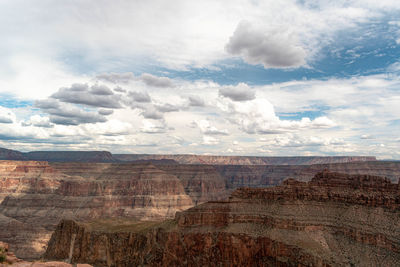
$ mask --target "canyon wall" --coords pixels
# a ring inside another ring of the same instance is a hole
[[[124,164],[120,165],[106,164],[87,164],[79,163],[52,167],[47,162],[17,161],[2,161],[0,165],[0,191],[2,200],[0,206],[0,240],[9,243],[12,249],[19,257],[27,259],[37,258],[43,253],[52,232],[61,219],[66,218],[84,220],[91,220],[96,218],[119,217],[130,217],[145,220],[155,219],[159,220],[173,217],[177,211],[183,210],[193,206],[193,201],[186,193],[184,188],[178,178],[154,167],[150,164]]]
[[[387,179],[368,175],[351,175],[326,172],[318,173],[309,183],[288,179],[280,186],[260,189],[244,188],[234,191],[229,199],[222,201],[211,201],[176,214],[175,219],[147,225],[137,222],[102,222],[84,223],[67,220],[61,222],[52,236],[45,254],[46,259],[70,259],[74,262],[87,262],[97,266],[214,266],[277,266],[397,266],[400,261],[400,185],[392,183]]]
[[[166,162],[158,165],[147,163],[52,163],[33,161],[0,161],[0,240],[7,242],[19,257],[27,259],[37,258],[45,249],[52,232],[61,219],[91,220],[99,218],[133,218],[141,220],[161,220],[174,217],[175,213],[207,201],[226,199],[232,191],[240,187],[269,187],[280,184],[284,179],[291,177],[308,182],[316,173],[325,169],[356,174],[372,174],[385,176],[396,183],[400,174],[400,162],[387,162],[371,161],[336,164],[302,165],[281,165],[277,166],[261,165],[209,165],[171,164]]]

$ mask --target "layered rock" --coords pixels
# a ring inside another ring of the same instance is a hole
[[[187,154],[179,155],[144,154],[113,154],[114,158],[118,160],[125,161],[148,160],[163,160],[167,159],[176,161],[180,164],[197,164],[220,165],[303,165],[320,164],[343,163],[353,162],[376,161],[376,157],[362,156],[337,156],[323,157],[319,156],[301,157],[268,157],[246,156],[220,156],[198,155],[191,155]]]
[[[17,258],[13,252],[9,251],[9,245],[6,243],[0,241],[0,267],[6,267],[10,266],[17,267],[92,267],[91,265],[87,264],[80,264],[74,265],[63,262],[59,262],[55,261],[49,262],[40,261],[34,262],[28,262]]]
[[[52,232],[60,220],[64,218],[84,220],[91,220],[96,218],[119,217],[129,217],[143,220],[172,218],[176,212],[192,207],[193,203],[178,178],[157,168],[150,164],[95,164],[91,165],[73,164],[67,167],[51,167],[45,162],[0,162],[0,187],[4,198],[0,205],[0,239],[9,243],[18,256],[27,259],[37,258],[44,250]],[[66,168],[72,172],[63,173],[58,169]]]
[[[49,259],[64,259],[69,257],[74,263],[86,261],[97,266],[280,266],[397,266],[400,261],[400,185],[391,183],[388,179],[366,175],[352,175],[324,172],[318,174],[309,182],[302,182],[291,179],[287,180],[280,186],[262,189],[246,188],[236,190],[228,200],[208,202],[177,214],[174,220],[157,224],[141,225],[137,222],[94,222],[90,224],[71,221],[62,221],[58,226],[50,241],[45,257]]]
[[[326,169],[359,174],[376,174],[383,175],[397,182],[400,172],[400,162],[379,162],[375,161],[334,164],[312,165],[281,165],[277,166],[261,165],[238,166],[220,165],[189,165],[165,164],[155,165],[147,163],[52,163],[32,161],[0,161],[0,239],[8,242],[19,257],[32,259],[39,257],[46,247],[52,232],[59,221],[64,218],[84,220],[91,220],[95,218],[120,217],[127,217],[145,220],[160,220],[173,217],[176,212],[207,201],[224,199],[235,189],[241,187],[264,187],[278,185],[289,176],[300,180],[309,181],[316,172]]]

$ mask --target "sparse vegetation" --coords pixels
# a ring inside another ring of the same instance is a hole
[[[4,248],[2,247],[0,247],[0,263],[3,263],[6,259],[6,252]]]

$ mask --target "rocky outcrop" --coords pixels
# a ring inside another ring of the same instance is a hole
[[[6,267],[10,266],[17,267],[92,267],[91,265],[87,264],[78,264],[74,265],[63,262],[56,261],[48,262],[41,261],[33,262],[28,262],[17,258],[13,252],[9,251],[9,245],[6,243],[0,241],[0,267]]]
[[[391,183],[388,179],[366,175],[349,175],[327,172],[318,173],[310,182],[302,182],[291,179],[286,180],[281,186],[260,189],[248,188],[238,189],[226,201],[211,201],[178,213],[174,220],[144,225],[137,222],[105,222],[81,223],[73,221],[63,221],[59,224],[50,241],[45,255],[46,259],[65,259],[69,257],[73,262],[88,262],[98,266],[286,266],[398,266],[400,259],[400,185]]]

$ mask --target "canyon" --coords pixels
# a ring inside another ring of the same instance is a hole
[[[137,158],[132,161],[122,161],[105,152],[81,154],[79,158],[75,158],[74,153],[62,157],[60,152],[55,153],[55,161],[26,160],[26,153],[19,154],[12,150],[1,150],[0,156],[14,157],[16,160],[0,160],[0,240],[9,243],[11,249],[19,257],[26,260],[39,259],[46,250],[52,234],[62,220],[73,222],[79,225],[96,221],[100,224],[104,221],[127,220],[128,224],[136,220],[138,225],[144,221],[147,225],[174,224],[177,214],[202,203],[224,201],[234,192],[233,196],[243,187],[257,189],[279,185],[289,177],[304,182],[311,181],[316,173],[325,170],[351,174],[384,176],[395,184],[400,176],[400,162],[378,161],[373,157],[304,157],[289,158],[281,165],[266,164],[256,165],[251,162],[247,165],[228,165],[238,159],[227,160],[223,157],[216,157],[221,164],[190,164],[192,158],[181,165],[179,157],[171,158],[158,157],[148,158]],[[40,152],[41,159],[48,157],[45,152]],[[308,162],[321,162],[325,164],[304,164]],[[242,159],[255,157],[238,157]],[[296,162],[301,164],[292,165]]]
[[[130,220],[100,220],[89,222],[80,222],[72,220],[64,220],[60,222],[51,238],[44,257],[50,260],[59,260],[68,259],[75,263],[84,262],[98,266],[214,266],[277,266],[397,266],[400,261],[400,185],[382,177],[367,175],[349,175],[325,171],[317,174],[308,182],[303,182],[292,179],[285,180],[282,185],[268,188],[241,188],[234,191],[228,199],[217,201],[210,201],[176,214],[175,219],[147,224]]]

